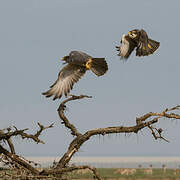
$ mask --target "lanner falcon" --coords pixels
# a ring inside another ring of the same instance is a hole
[[[160,42],[154,41],[156,40],[149,39],[147,34],[143,29],[139,30],[137,29],[133,29],[135,30],[129,31],[127,35],[123,35],[121,41],[121,45],[116,47],[119,52],[118,56],[121,56],[122,59],[127,59],[135,48],[136,48],[136,56],[147,56],[154,53],[159,47],[160,46]]]
[[[58,78],[56,81],[50,88],[47,92],[41,93],[47,97],[54,96],[53,100],[56,100],[57,98],[61,98],[63,94],[67,97],[67,96],[72,88],[73,88],[74,83],[75,83],[84,75],[87,70],[91,70],[92,72],[98,76],[101,76],[105,74],[108,69],[108,66],[105,60],[105,58],[94,58],[83,52],[79,51],[71,51],[68,56],[64,56],[62,59],[67,65],[63,67],[59,73]]]

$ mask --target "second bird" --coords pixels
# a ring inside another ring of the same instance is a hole
[[[116,46],[118,52],[120,53],[117,55],[121,56],[122,59],[126,59],[131,55],[132,51],[136,48],[136,56],[147,56],[154,53],[159,47],[160,45],[160,43],[156,41],[149,38],[148,37],[147,33],[142,29],[141,30],[135,29],[131,31],[129,31],[127,35],[123,35],[121,40],[121,44],[120,46]]]
[[[68,56],[64,56],[62,59],[67,65],[61,69],[61,71],[59,73],[58,78],[56,81],[50,88],[47,92],[41,93],[47,97],[49,97],[54,96],[53,100],[58,99],[56,98],[61,98],[63,94],[66,96],[68,95],[70,91],[73,87],[74,83],[75,83],[84,75],[87,70],[91,70],[92,72],[98,76],[101,76],[105,74],[108,69],[108,66],[105,60],[105,58],[94,58],[83,52],[79,51],[71,51],[69,55]]]

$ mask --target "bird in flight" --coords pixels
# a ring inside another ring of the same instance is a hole
[[[47,97],[55,96],[53,98],[53,100],[56,100],[58,97],[59,99],[61,98],[63,94],[67,97],[70,91],[71,90],[72,90],[74,83],[75,83],[84,75],[87,70],[91,70],[95,75],[100,76],[104,75],[107,71],[108,70],[108,66],[105,60],[105,58],[94,58],[83,52],[79,51],[71,51],[68,56],[65,56],[61,59],[66,62],[65,63],[66,65],[61,69],[59,73],[58,78],[55,83],[51,86],[49,90],[43,93],[41,93]]]
[[[147,33],[142,29],[141,30],[137,29],[133,29],[135,30],[129,31],[127,35],[123,35],[121,41],[121,45],[116,47],[119,52],[118,56],[119,56],[123,59],[128,59],[128,58],[131,54],[134,49],[136,48],[136,56],[147,56],[154,53],[159,47],[160,46],[160,42],[158,42],[149,38],[148,37]]]

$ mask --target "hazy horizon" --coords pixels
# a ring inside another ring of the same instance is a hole
[[[135,156],[131,157],[122,157],[117,156],[117,157],[112,156],[108,157],[94,157],[88,156],[84,157],[80,156],[75,156],[70,160],[70,164],[83,165],[89,165],[98,168],[138,168],[139,164],[143,165],[142,166],[142,168],[147,168],[151,164],[153,168],[162,168],[162,165],[165,164],[167,168],[179,168],[180,166],[180,157],[154,157],[156,156],[150,157],[139,157]],[[48,166],[52,166],[52,165],[54,161],[57,162],[59,161],[60,157],[27,157],[29,156],[25,157],[25,158],[34,162],[41,164],[41,166],[47,167]]]

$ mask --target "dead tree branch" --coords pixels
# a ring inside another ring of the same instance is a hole
[[[23,139],[32,139],[34,142],[39,143],[44,143],[43,141],[39,139],[39,137],[42,133],[45,130],[53,127],[53,124],[52,124],[48,126],[44,126],[39,123],[38,122],[39,130],[34,134],[29,134],[24,132],[28,130],[27,128],[22,130],[18,130],[15,126],[13,126],[14,130],[11,129],[13,128],[6,128],[7,132],[4,132],[2,129],[0,132],[0,141],[9,141],[10,139],[11,138],[15,136],[19,136]],[[12,150],[10,152],[1,145],[0,146],[0,154],[3,154],[13,162],[11,163],[17,164],[28,170],[33,174],[39,175],[37,174],[41,173],[23,158],[14,153],[16,151],[11,149],[13,148],[15,148],[11,140],[11,144],[8,146],[13,146],[9,148]]]
[[[152,134],[155,139],[162,139],[168,142],[169,141],[162,137],[160,129],[156,129],[152,127],[152,125],[158,122],[160,118],[165,117],[165,118],[174,119],[180,119],[180,115],[173,113],[168,113],[175,110],[179,110],[180,106],[176,106],[172,108],[166,109],[160,113],[156,113],[150,112],[140,117],[136,118],[136,125],[127,127],[123,126],[101,128],[90,130],[83,134],[80,133],[74,125],[70,124],[69,120],[67,118],[64,113],[66,106],[65,104],[70,101],[84,98],[90,96],[83,95],[79,95],[81,96],[73,96],[67,99],[61,103],[58,109],[59,116],[65,125],[65,127],[69,128],[71,130],[71,134],[76,136],[69,146],[67,151],[64,155],[59,161],[55,169],[58,170],[66,167],[72,157],[80,148],[83,144],[85,142],[91,138],[92,136],[99,135],[103,135],[118,133],[137,133],[142,129],[146,127],[147,127],[151,130]],[[158,136],[156,132],[155,134],[155,129],[158,133]]]
[[[12,152],[7,151],[1,144],[0,147],[0,153],[3,154],[16,163],[24,168],[29,170],[33,174],[39,177],[43,177],[49,175],[61,177],[65,173],[73,171],[80,169],[88,169],[93,172],[95,178],[99,180],[101,179],[96,169],[89,166],[68,166],[69,163],[73,155],[79,150],[81,146],[93,136],[98,135],[103,135],[119,133],[137,133],[141,130],[147,127],[151,132],[155,140],[160,139],[167,141],[165,142],[170,142],[162,136],[163,128],[155,128],[153,125],[159,122],[159,120],[163,118],[172,119],[180,119],[180,115],[173,112],[180,110],[180,106],[179,105],[168,109],[168,108],[163,111],[159,113],[154,112],[150,112],[140,117],[136,117],[136,124],[133,126],[119,126],[100,128],[89,130],[85,133],[81,133],[68,119],[65,115],[66,103],[72,101],[85,98],[91,98],[90,96],[84,95],[76,96],[72,95],[65,100],[59,105],[58,112],[59,116],[62,121],[61,123],[65,125],[66,128],[70,130],[72,135],[75,136],[65,153],[59,161],[53,168],[49,169],[45,169],[42,171],[38,170],[31,165],[26,160]],[[44,130],[53,127],[53,124],[45,127],[38,122],[39,130],[34,134],[27,134],[25,131],[29,129],[18,130],[15,126],[14,128],[15,130],[8,129],[7,132],[0,132],[0,141],[9,140],[11,137],[20,135],[22,139],[31,139],[37,143],[45,143],[38,138]]]
[[[169,141],[162,136],[162,132],[163,132],[162,128],[160,128],[158,129],[152,126],[148,126],[151,131],[153,136],[155,139],[155,140],[159,139],[163,139],[164,141],[169,142]]]
[[[171,108],[167,108],[163,111],[160,113],[156,113],[150,112],[140,117],[136,118],[136,123],[138,124],[142,123],[142,122],[147,120],[149,118],[153,116],[160,117],[164,117],[172,119],[180,119],[180,115],[179,114],[171,113],[169,114],[167,113],[175,110],[180,110],[180,105],[178,105],[176,106]]]
[[[71,130],[71,134],[74,136],[78,136],[82,135],[73,124],[71,124],[64,114],[65,108],[66,110],[66,105],[65,105],[67,102],[79,99],[87,98],[91,98],[91,96],[84,95],[76,96],[72,95],[71,97],[63,101],[60,105],[58,109],[58,111],[57,109],[59,115],[62,120],[62,124],[66,125],[64,126]]]
[[[44,144],[44,142],[43,141],[39,139],[40,134],[41,136],[42,131],[46,130],[44,129],[52,128],[53,126],[53,124],[50,125],[45,127],[39,123],[38,124],[38,125],[40,129],[34,134],[28,134],[24,132],[28,130],[28,128],[22,130],[18,130],[15,126],[13,126],[15,130],[13,131],[9,130],[7,133],[0,133],[0,141],[3,140],[7,140],[13,136],[19,136],[17,135],[21,136],[22,139],[31,139],[35,142],[37,143],[41,143]]]
[[[25,168],[32,172],[34,174],[39,174],[39,171],[33,167],[25,161],[20,158],[19,157],[18,155],[14,154],[11,153],[4,148],[0,145],[0,153],[2,153],[13,161]]]
[[[11,151],[11,153],[15,154],[15,150],[14,146],[10,137],[6,139],[3,139],[4,142],[7,141],[7,143]],[[4,134],[4,131],[2,130],[0,130],[0,135]],[[1,138],[1,140],[2,140],[2,139]]]

